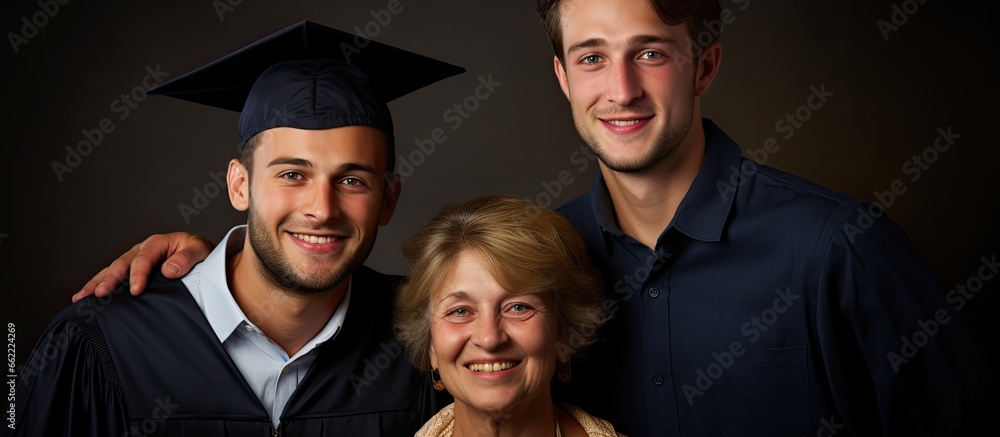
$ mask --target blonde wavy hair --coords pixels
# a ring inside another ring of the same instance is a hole
[[[606,319],[602,310],[601,280],[592,266],[584,243],[578,232],[562,215],[516,196],[487,196],[447,206],[404,244],[403,253],[411,265],[411,274],[401,285],[395,300],[395,324],[397,339],[404,345],[413,364],[422,371],[430,370],[429,358],[431,314],[431,300],[433,293],[442,283],[459,254],[468,251],[475,253],[498,283],[507,291],[514,294],[546,293],[551,294],[559,330],[557,350],[577,357],[596,340],[598,328]]]

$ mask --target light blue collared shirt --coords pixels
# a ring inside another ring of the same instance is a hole
[[[233,228],[207,258],[182,279],[203,312],[218,338],[247,382],[269,413],[273,425],[277,426],[282,412],[289,398],[306,374],[316,356],[316,347],[336,336],[342,326],[349,303],[351,290],[350,284],[340,303],[328,322],[321,331],[292,357],[288,357],[283,349],[264,335],[260,329],[250,322],[234,299],[228,286],[226,260],[244,248],[246,225],[241,225]]]

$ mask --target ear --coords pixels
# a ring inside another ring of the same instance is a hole
[[[699,97],[707,92],[719,69],[721,61],[722,51],[721,44],[717,41],[704,49],[699,57],[698,71],[696,71],[695,84],[695,95]]]
[[[556,336],[557,340],[555,345],[557,361],[564,364],[569,362],[573,353],[573,349],[568,345],[569,338],[563,338],[561,331],[557,326],[556,331]]]
[[[566,71],[558,57],[559,56],[554,56],[553,60],[554,64],[554,71],[555,73],[561,88],[566,98],[568,99],[570,98],[568,82],[567,81]]]
[[[397,174],[393,174],[386,185],[386,190],[383,197],[382,206],[379,219],[379,225],[382,226],[386,225],[390,220],[398,203],[401,192],[401,177]]]
[[[431,367],[432,369],[437,368],[438,368],[438,364],[434,347],[432,344],[429,349],[429,356]]]
[[[245,167],[239,160],[234,158],[230,161],[227,173],[227,181],[229,197],[234,208],[240,211],[246,211],[249,206],[249,176]]]

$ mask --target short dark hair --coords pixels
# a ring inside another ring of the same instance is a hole
[[[252,177],[253,161],[253,155],[255,150],[260,143],[263,132],[259,132],[248,139],[244,145],[240,149],[238,159],[246,169],[248,180]]]
[[[720,35],[709,27],[714,21],[721,29],[721,4],[719,0],[647,0],[650,5],[657,13],[662,21],[669,25],[687,24],[690,44],[693,48],[692,55],[697,56],[703,48],[717,41]],[[541,23],[559,60],[565,63],[560,24],[560,13],[559,9],[564,0],[538,0],[537,7],[540,17]]]

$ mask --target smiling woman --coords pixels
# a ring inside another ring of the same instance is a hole
[[[554,404],[550,387],[555,373],[564,382],[571,378],[570,361],[594,341],[596,329],[603,321],[599,283],[579,234],[561,215],[532,203],[512,196],[489,196],[445,208],[403,246],[413,270],[396,299],[396,328],[414,364],[423,371],[429,370],[436,389],[446,389],[456,400],[426,424],[416,436],[477,435],[484,431],[491,435],[615,435],[612,425],[568,404]]]

